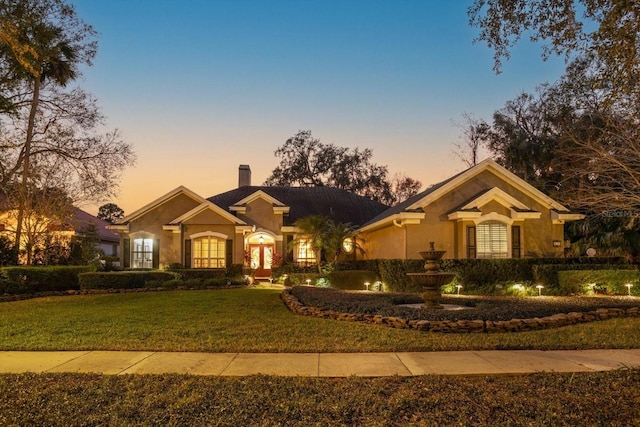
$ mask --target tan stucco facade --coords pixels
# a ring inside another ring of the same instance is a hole
[[[508,248],[506,257],[561,257],[564,250],[564,221],[553,213],[564,208],[518,178],[503,174],[500,168],[486,167],[465,179],[453,180],[449,188],[440,189],[440,195],[436,192],[425,195],[424,200],[418,200],[404,212],[399,211],[376,224],[365,226],[362,234],[367,259],[420,259],[419,252],[429,249],[429,242],[435,242],[436,250],[446,250],[445,258],[462,258],[475,257],[473,248],[477,226],[490,221],[505,224]],[[410,211],[414,218],[403,220],[404,213]]]
[[[564,222],[581,218],[492,161],[485,161],[380,214],[359,229],[364,253],[358,258],[373,259],[418,259],[420,251],[428,250],[430,242],[435,242],[436,249],[446,251],[445,258],[507,257],[558,257],[564,254]],[[225,244],[225,265],[246,263],[249,252],[259,246],[262,255],[262,245],[269,249],[269,256],[278,254],[287,260],[288,245],[296,235],[295,227],[285,225],[290,207],[261,190],[245,194],[241,200],[233,200],[230,206],[218,206],[183,187],[178,188],[138,210],[113,227],[121,236],[121,252],[124,266],[131,266],[135,257],[153,257],[154,265],[160,267],[175,263],[192,266],[195,256],[192,242],[204,239],[217,244],[217,256],[221,258],[220,245]],[[494,241],[498,242],[499,250],[493,250]],[[154,252],[144,246],[153,246]]]

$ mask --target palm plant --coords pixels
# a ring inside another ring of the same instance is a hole
[[[330,255],[332,261],[337,261],[344,253],[353,253],[355,252],[364,253],[364,250],[361,244],[362,241],[357,234],[356,228],[349,224],[337,223],[331,221],[328,228],[325,239],[326,239],[325,246],[328,255]]]
[[[299,219],[294,224],[298,230],[298,235],[291,244],[294,246],[306,242],[310,247],[314,254],[316,260],[319,274],[322,272],[321,263],[323,251],[327,246],[327,236],[332,220],[326,216],[320,215],[310,215]]]

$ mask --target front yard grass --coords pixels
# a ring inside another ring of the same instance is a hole
[[[550,373],[509,376],[435,376],[368,378],[316,378],[267,376],[231,377],[204,377],[181,375],[6,374],[0,376],[0,425],[109,426],[257,425],[322,426],[345,425],[389,426],[436,425],[513,426],[640,425],[640,370],[634,369],[604,372]],[[640,348],[640,318],[620,318],[541,331],[521,333],[447,335],[299,316],[287,311],[276,289],[237,289],[220,291],[178,291],[153,293],[52,297],[0,304],[0,350],[143,350],[231,352],[336,352],[525,349]]]
[[[440,334],[300,316],[289,312],[279,297],[279,289],[240,289],[208,291],[181,291],[49,297],[0,304],[0,350],[136,350],[159,351],[246,352],[364,352],[510,349],[541,349],[640,348],[640,318],[621,318],[532,332],[489,334]]]

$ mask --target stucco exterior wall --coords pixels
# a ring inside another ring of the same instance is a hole
[[[246,212],[243,214],[239,214],[238,217],[248,223],[255,223],[257,228],[262,228],[270,231],[275,234],[279,234],[283,223],[283,216],[280,214],[274,214],[273,205],[262,198],[259,198],[246,205]]]
[[[365,253],[356,257],[366,259],[384,259],[403,258],[406,251],[406,229],[393,226],[391,226],[368,233],[364,233],[361,237],[363,241],[362,245]]]
[[[521,226],[521,257],[562,256],[563,248],[553,246],[554,241],[564,242],[564,228],[562,224],[553,224],[550,209],[536,199],[489,170],[485,170],[427,205],[423,209],[425,216],[419,224],[407,224],[400,228],[390,223],[383,228],[364,233],[364,237],[368,240],[366,258],[401,258],[416,259],[420,258],[419,252],[429,248],[429,242],[435,242],[435,249],[446,251],[444,258],[467,258],[467,227],[474,226],[485,220],[484,216],[494,213],[499,215],[499,219],[508,224],[509,256],[511,256],[511,226]],[[512,218],[511,207],[495,200],[490,200],[479,207],[481,218],[476,220],[461,219],[452,221],[447,216],[494,187],[498,188],[519,201],[532,211],[540,212],[540,219],[520,219]]]

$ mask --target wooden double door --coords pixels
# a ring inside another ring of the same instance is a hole
[[[250,262],[250,266],[252,270],[255,270],[254,277],[258,279],[270,278],[272,266],[274,250],[274,244],[249,244]]]

